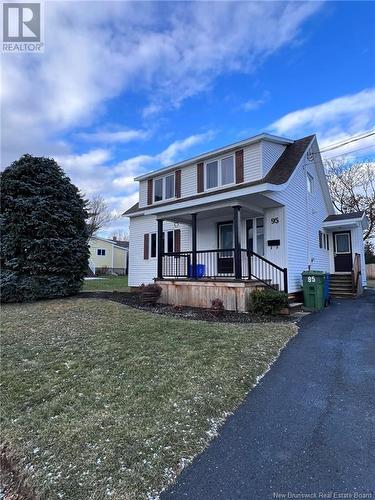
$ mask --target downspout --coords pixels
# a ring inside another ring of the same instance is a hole
[[[308,270],[311,270],[311,259],[310,238],[310,221],[309,204],[307,184],[307,171],[306,164],[304,164],[303,169],[304,169],[305,185],[305,192],[306,214],[306,230],[307,252],[307,256]]]

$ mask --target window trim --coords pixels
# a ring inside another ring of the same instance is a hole
[[[226,154],[219,157],[212,158],[204,162],[204,192],[210,192],[219,189],[223,187],[231,186],[236,184],[236,175],[235,154],[233,153],[231,154]],[[229,183],[223,184],[222,181],[222,161],[231,157],[233,161],[233,181]],[[207,171],[207,165],[216,161],[218,165],[218,182],[217,186],[208,188],[207,184],[207,178],[208,180]]]
[[[176,199],[176,183],[175,172],[174,172],[163,175],[165,176],[160,176],[153,178],[153,204],[156,204],[171,200]],[[166,198],[166,181],[167,177],[173,177],[173,196],[168,198]],[[162,180],[162,199],[160,200],[155,200],[155,196],[156,192],[155,185],[157,181]]]

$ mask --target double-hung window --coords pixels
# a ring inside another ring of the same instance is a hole
[[[234,183],[234,159],[233,155],[219,159],[207,162],[205,167],[206,188],[207,190],[216,188],[220,186],[223,186]]]
[[[97,251],[97,255],[100,256],[105,256],[106,254],[106,250],[104,249],[99,249],[98,247]]]
[[[247,249],[256,253],[264,257],[264,220],[263,216],[258,218],[250,219],[247,220]]]
[[[170,253],[174,252],[174,230],[169,230],[171,231],[167,231],[163,232],[162,246],[162,250],[163,252]],[[151,233],[150,238],[150,257],[152,258],[156,258],[157,254],[157,234],[155,233]]]
[[[154,180],[154,202],[158,202],[164,200],[174,198],[175,194],[175,179],[174,172],[164,177],[158,178]]]

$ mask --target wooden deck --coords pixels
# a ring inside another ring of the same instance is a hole
[[[181,279],[164,279],[155,281],[162,289],[161,296],[159,302],[163,304],[210,308],[212,299],[218,298],[222,300],[225,309],[240,312],[247,312],[249,308],[250,298],[251,292],[255,289],[262,289],[266,286],[255,280],[219,280],[201,279],[197,280]]]

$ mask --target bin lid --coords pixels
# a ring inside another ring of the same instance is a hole
[[[326,272],[324,271],[313,270],[309,271],[304,271],[302,272],[302,276],[321,276],[326,274]]]

